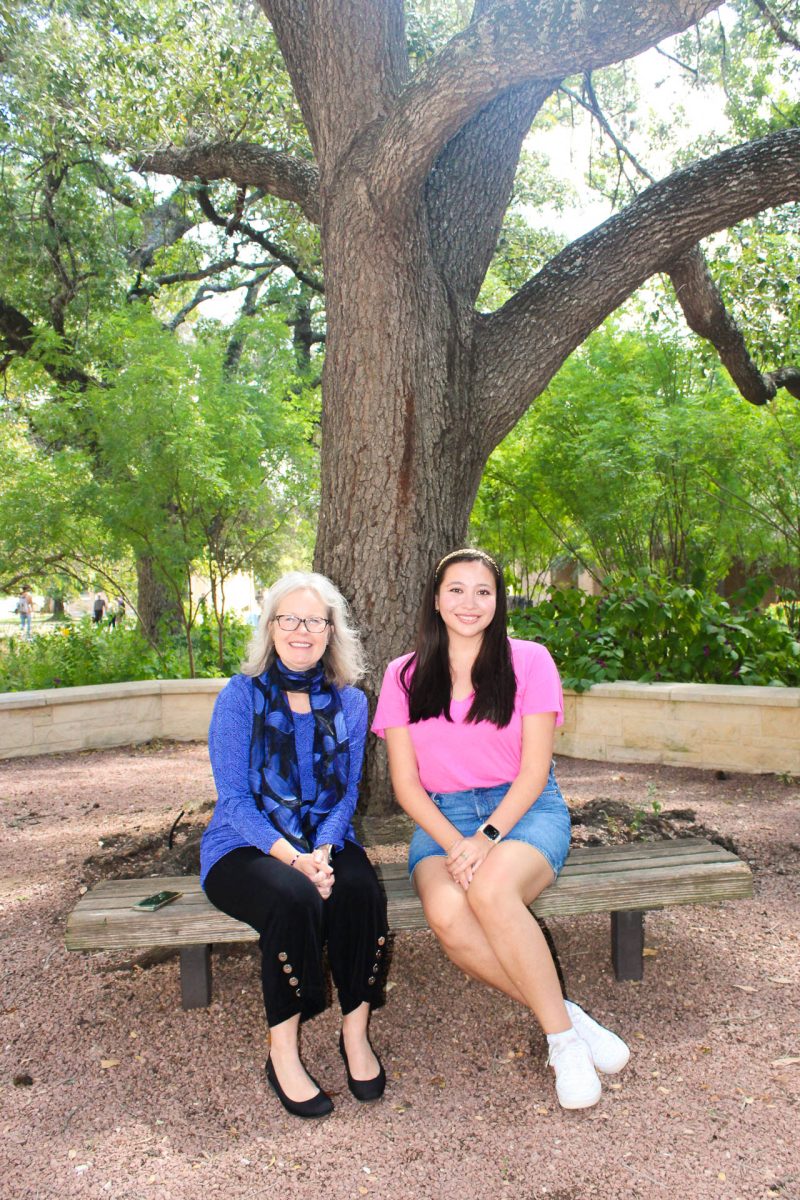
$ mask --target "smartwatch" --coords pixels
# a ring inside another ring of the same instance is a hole
[[[486,822],[480,826],[477,832],[482,833],[491,843],[496,844],[503,839],[500,832],[495,826],[488,822]]]

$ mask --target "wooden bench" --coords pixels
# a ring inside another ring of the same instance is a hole
[[[618,980],[638,980],[643,977],[644,911],[675,905],[711,903],[753,896],[750,867],[735,855],[701,838],[573,849],[557,882],[543,893],[530,909],[538,917],[610,912],[612,964]],[[81,898],[67,921],[66,946],[68,950],[115,950],[172,947],[179,949],[182,1005],[185,1009],[207,1006],[211,998],[211,950],[212,944],[257,941],[256,931],[216,910],[204,896],[197,876],[158,877],[109,880],[99,883]],[[408,879],[404,861],[376,867],[387,898],[389,924],[392,930],[410,930],[428,927],[422,909]],[[164,888],[183,892],[180,900],[152,913],[132,911],[133,903]]]

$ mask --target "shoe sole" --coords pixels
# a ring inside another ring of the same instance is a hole
[[[560,1107],[567,1111],[578,1111],[591,1108],[597,1105],[602,1097],[602,1093],[594,1099],[578,1103],[565,1103],[557,1097]]]
[[[628,1056],[620,1065],[613,1068],[602,1067],[597,1064],[593,1057],[593,1061],[596,1071],[604,1075],[611,1076],[618,1074],[623,1070],[630,1060],[630,1053]]]

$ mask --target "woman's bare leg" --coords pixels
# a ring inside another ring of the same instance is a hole
[[[539,1012],[500,960],[494,947],[469,899],[475,880],[467,893],[450,878],[443,857],[429,857],[419,863],[414,873],[414,881],[429,924],[436,934],[449,958],[466,974],[499,990],[518,1002],[530,1007],[539,1019]],[[548,1000],[546,1008],[547,1032],[557,1032],[570,1028],[570,1022],[561,998],[561,990],[548,945],[538,925],[525,907],[552,881],[552,872],[541,855],[536,855],[548,867],[543,879],[528,880],[525,892],[531,899],[522,904],[527,922],[523,934],[537,963],[542,962],[546,979],[554,978],[556,991]],[[492,858],[501,847],[497,847],[491,853]],[[479,870],[483,872],[486,866],[485,861]],[[533,860],[534,869],[539,865]]]
[[[470,908],[502,970],[537,1018],[545,1033],[559,1033],[572,1027],[565,1007],[555,965],[545,937],[527,906],[553,881],[553,871],[546,859],[538,850],[524,843],[509,840],[495,847],[476,873],[465,895]]]
[[[380,1071],[380,1065],[368,1040],[368,1025],[370,1014],[370,1004],[365,1001],[342,1018],[342,1034],[350,1072],[354,1079],[362,1081],[374,1079]]]
[[[269,1027],[270,1049],[269,1056],[282,1089],[290,1099],[299,1102],[313,1098],[318,1090],[308,1075],[300,1059],[298,1038],[301,1014],[297,1014],[280,1023]]]
[[[489,984],[533,1011],[546,1033],[562,1032],[572,1025],[563,1003],[560,985],[547,941],[526,906],[552,882],[552,869],[540,853],[521,843],[508,842],[494,848],[466,892],[450,878],[443,858],[431,857],[421,860],[414,873],[414,881],[428,921],[450,959],[469,976]],[[505,915],[496,921],[491,911],[495,902]],[[504,924],[514,931],[507,939],[503,934]],[[486,869],[493,859],[496,867],[490,872]],[[523,854],[507,854],[519,847]],[[499,863],[494,858],[503,850]],[[475,886],[481,876],[481,888]]]

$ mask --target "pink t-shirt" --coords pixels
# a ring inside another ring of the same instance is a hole
[[[539,643],[509,638],[517,686],[513,715],[508,727],[500,728],[490,722],[466,723],[465,719],[472,702],[472,696],[450,704],[451,722],[442,716],[409,724],[408,698],[399,678],[400,671],[411,655],[393,660],[386,669],[371,731],[383,738],[387,728],[407,726],[415,749],[422,786],[429,792],[451,792],[512,782],[518,774],[521,762],[522,716],[535,713],[556,712],[556,725],[563,724],[563,697],[558,671],[548,650]]]

